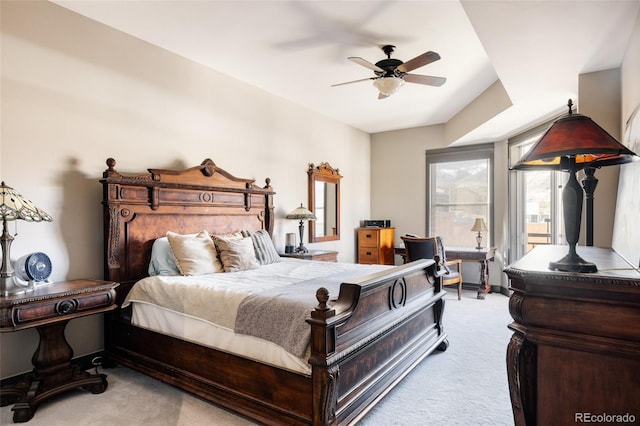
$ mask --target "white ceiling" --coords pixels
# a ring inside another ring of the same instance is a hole
[[[447,122],[499,79],[513,105],[494,117],[483,117],[476,129],[459,138],[458,142],[478,142],[501,139],[566,109],[567,99],[577,99],[579,74],[619,67],[640,8],[640,0],[578,1],[309,1],[127,0],[54,0],[57,4],[301,105],[370,133],[442,123]],[[441,60],[417,69],[413,73],[447,77],[447,82],[441,88],[408,83],[392,96],[380,101],[370,81],[335,87],[331,84],[372,77],[373,72],[346,59],[350,56],[359,56],[373,63],[386,57],[379,46],[392,43],[397,48],[392,57],[406,61],[429,50],[440,53]]]

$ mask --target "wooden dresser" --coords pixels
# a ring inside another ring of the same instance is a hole
[[[394,228],[374,228],[366,227],[364,228],[358,228],[358,263],[363,264],[376,264],[395,265],[394,252]]]
[[[548,263],[567,254],[568,246],[538,246],[505,270],[513,293],[510,298],[509,309],[514,321],[509,326],[514,332],[507,350],[507,371],[511,398],[516,425],[558,425],[593,422],[634,424],[640,420],[640,272],[612,250],[593,247],[577,247],[578,254],[586,260],[595,263],[599,269],[598,273],[585,274],[549,271]]]

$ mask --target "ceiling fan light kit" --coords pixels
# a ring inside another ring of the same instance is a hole
[[[404,84],[404,80],[400,78],[396,77],[381,77],[383,78],[376,79],[373,84],[378,90],[381,94],[388,97],[392,95],[398,91]]]
[[[379,99],[383,99],[395,93],[404,85],[405,81],[412,83],[439,87],[446,82],[446,78],[415,74],[410,74],[410,71],[436,61],[440,59],[440,55],[432,51],[428,51],[406,62],[396,59],[391,59],[391,54],[395,50],[395,46],[391,45],[386,45],[381,47],[387,58],[379,61],[374,64],[360,57],[349,57],[348,59],[373,71],[376,76],[332,85],[332,87],[364,81],[369,80],[373,80],[373,84],[379,91]]]

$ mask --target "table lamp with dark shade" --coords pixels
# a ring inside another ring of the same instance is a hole
[[[308,249],[304,246],[303,242],[304,226],[304,220],[317,220],[317,219],[313,212],[312,212],[306,208],[301,204],[300,206],[290,213],[286,215],[286,219],[300,220],[299,227],[300,243],[296,250],[297,253],[307,253]]]
[[[597,271],[596,265],[581,258],[576,252],[576,245],[579,238],[584,192],[576,177],[576,172],[586,168],[596,169],[601,167],[626,163],[633,161],[636,154],[619,142],[590,118],[584,115],[572,113],[572,101],[568,100],[569,111],[567,115],[556,120],[551,126],[524,156],[511,169],[516,170],[538,170],[543,169],[568,171],[569,179],[563,190],[562,197],[566,239],[569,246],[569,253],[560,260],[551,262],[548,269],[570,272],[592,273]]]
[[[29,288],[21,284],[15,275],[15,272],[11,264],[10,255],[10,248],[14,238],[8,231],[8,222],[19,219],[31,222],[52,221],[52,217],[36,206],[30,201],[24,198],[16,191],[2,182],[0,186],[0,214],[3,224],[3,230],[0,239],[0,243],[2,247],[2,266],[0,270],[0,296],[8,296],[23,293]]]

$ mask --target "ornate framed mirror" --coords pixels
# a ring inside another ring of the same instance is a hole
[[[312,163],[309,164],[308,172],[308,180],[309,210],[315,214],[317,220],[313,221],[309,221],[309,242],[319,242],[336,240],[340,240],[340,182],[341,176],[338,169],[335,169],[326,162],[324,162],[317,166]]]

